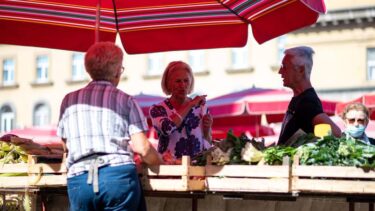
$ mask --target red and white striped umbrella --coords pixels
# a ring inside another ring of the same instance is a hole
[[[49,126],[32,127],[20,128],[11,130],[5,133],[15,135],[21,138],[30,139],[34,142],[43,146],[45,146],[55,148],[62,148],[62,142],[61,138],[56,135],[56,129],[57,129],[55,125],[47,125]]]
[[[248,34],[248,24],[251,24],[255,39],[260,43],[289,32],[312,24],[316,22],[320,13],[325,13],[325,8],[323,0],[229,0],[222,1],[218,0],[90,0],[83,1],[69,0],[0,0],[0,44],[10,44],[43,47],[79,51],[86,51],[95,41],[115,41],[116,35],[119,33],[124,48],[128,54],[159,52],[164,51],[202,49],[228,47],[240,47],[246,45]]]

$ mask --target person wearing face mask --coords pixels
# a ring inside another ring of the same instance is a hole
[[[187,96],[193,91],[194,83],[194,77],[190,66],[184,62],[180,61],[172,61],[166,68],[163,74],[161,85],[162,89],[165,94],[170,96],[161,102],[152,106],[149,111],[153,126],[157,130],[159,141],[158,148],[158,152],[163,155],[165,162],[167,156],[173,160],[179,160],[184,154],[193,157],[202,151],[210,147],[212,138],[211,134],[212,118],[205,104],[206,100],[206,95],[199,95],[192,97]]]
[[[375,145],[375,139],[368,137],[365,132],[367,126],[369,122],[369,112],[366,106],[360,103],[353,103],[347,105],[344,110],[342,117],[344,121],[345,127],[343,134],[346,138],[353,138],[361,141],[367,144],[370,144]]]

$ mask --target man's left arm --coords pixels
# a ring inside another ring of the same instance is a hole
[[[336,137],[341,137],[341,130],[331,119],[326,113],[320,113],[314,117],[312,122],[314,127],[319,124],[329,124],[331,126],[332,134],[333,135]]]

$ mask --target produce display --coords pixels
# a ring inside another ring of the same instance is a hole
[[[28,157],[25,151],[21,149],[21,147],[11,144],[5,143],[7,142],[1,142],[0,140],[0,165],[3,164],[22,163],[27,163]]]
[[[28,159],[27,153],[19,146],[13,145],[15,144],[10,143],[10,138],[14,136],[3,136],[0,140],[0,168],[5,164],[27,163]],[[0,200],[0,204],[2,204],[6,210],[31,210],[31,200],[29,195],[26,190],[24,194],[7,194],[3,196]],[[4,177],[4,178],[16,176],[27,176],[27,173],[0,173],[0,177]]]
[[[293,158],[295,154],[299,155],[301,165],[337,166],[352,166],[375,169],[375,146],[368,145],[358,140],[342,138],[337,138],[333,136],[326,136],[320,139],[311,134],[307,134],[299,137],[291,146],[273,146],[266,148],[263,140],[250,139],[244,134],[238,137],[229,131],[226,138],[217,142],[213,148],[206,151],[194,158],[195,165],[206,165],[206,161],[205,157],[208,155],[212,157],[211,163],[215,165],[252,164],[256,164],[281,165],[284,157],[288,157]]]
[[[375,168],[375,146],[366,144],[360,141],[353,139],[340,138],[336,138],[332,136],[327,136],[322,139],[320,139],[316,142],[307,144],[301,146],[298,150],[300,154],[300,165],[313,165],[336,166],[355,166],[365,168]]]
[[[195,165],[207,165],[206,157],[208,156],[212,158],[211,163],[215,165],[244,165],[261,163],[265,163],[271,165],[277,165],[282,163],[283,157],[288,156],[292,156],[296,153],[296,149],[291,147],[272,147],[266,148],[264,143],[264,139],[258,140],[254,139],[250,139],[244,134],[237,136],[232,133],[232,131],[228,131],[226,139],[216,141],[211,149],[203,152],[197,156],[192,159]]]
[[[141,170],[145,190],[164,191],[227,191],[283,193],[296,192],[319,192],[342,193],[375,194],[373,184],[375,161],[375,147],[354,139],[338,138],[327,136],[320,138],[316,137],[312,134],[306,134],[299,137],[289,146],[276,146],[266,147],[264,139],[249,138],[244,134],[237,136],[229,130],[225,139],[215,141],[211,148],[207,149],[193,157],[184,156],[183,159],[175,159],[168,150],[162,156],[166,165],[154,166],[149,166]],[[47,149],[36,147],[28,140],[17,137],[1,137],[0,161],[4,163],[26,162],[28,152],[51,152]],[[63,185],[66,179],[61,173],[67,170],[62,168],[62,163],[52,168],[53,164],[36,163],[26,167],[25,174],[38,174],[38,169],[43,168],[43,174],[38,181],[38,186]],[[135,156],[136,163],[141,163],[140,156]],[[26,176],[25,184],[28,184],[30,178]],[[22,146],[28,146],[28,151],[23,149]],[[48,175],[48,169],[51,169],[52,174]],[[12,175],[6,175],[10,181]]]
[[[60,158],[63,156],[64,150],[62,145],[50,146],[46,146],[42,145],[31,139],[23,138],[16,135],[11,134],[7,134],[0,137],[0,143],[6,143],[8,144],[17,146],[18,147],[16,148],[21,150],[25,153],[29,155],[47,155],[53,157]]]

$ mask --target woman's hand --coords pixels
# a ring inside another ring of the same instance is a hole
[[[193,108],[195,106],[205,105],[206,101],[206,96],[208,95],[199,95],[195,96],[190,102],[190,104]]]
[[[208,113],[209,114],[205,114],[202,118],[202,122],[204,131],[206,131],[212,127],[213,120],[212,115]]]
[[[208,113],[204,115],[203,115],[202,119],[203,131],[204,138],[211,144],[212,144],[212,138],[211,129],[213,121],[212,115]]]

